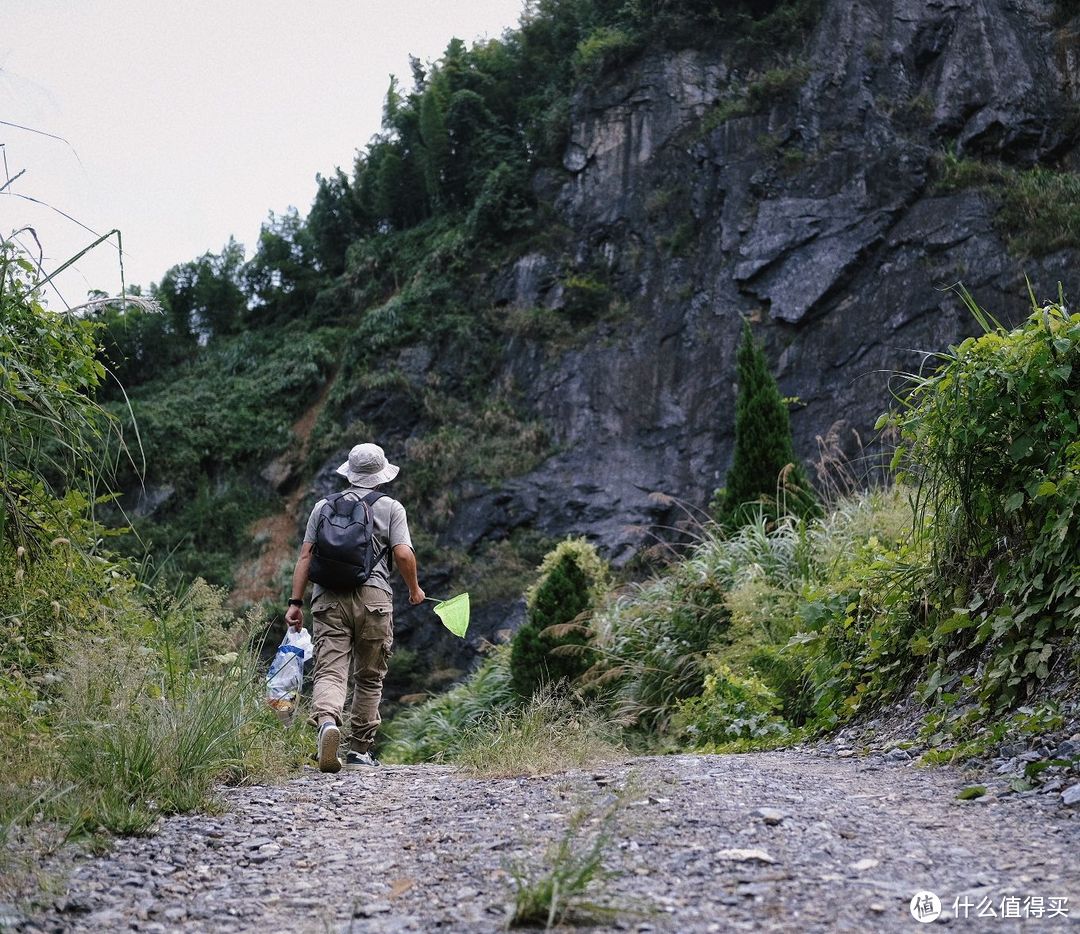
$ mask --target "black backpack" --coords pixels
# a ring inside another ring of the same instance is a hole
[[[339,592],[351,592],[367,581],[378,563],[388,553],[388,547],[376,553],[372,505],[386,494],[374,491],[356,501],[348,490],[327,498],[317,518],[316,535],[308,571],[309,579],[327,589]]]

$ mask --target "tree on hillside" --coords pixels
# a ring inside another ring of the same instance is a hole
[[[247,304],[242,282],[245,248],[232,237],[218,255],[208,251],[194,260],[174,266],[167,271],[159,284],[153,286],[153,295],[161,303],[172,337],[182,345],[237,331]]]
[[[713,507],[717,519],[725,524],[737,524],[749,503],[765,503],[782,512],[804,515],[816,511],[817,504],[804,469],[794,453],[787,407],[775,380],[769,371],[763,351],[753,337],[749,324],[745,322],[737,354],[737,376],[738,392],[736,404],[734,457],[723,491],[718,491]]]
[[[356,239],[370,231],[370,217],[366,216],[355,190],[344,172],[338,167],[333,175],[328,177],[316,174],[317,191],[306,222],[319,270],[334,277],[344,272],[347,247]]]
[[[262,226],[255,254],[244,270],[244,279],[253,304],[253,312],[263,321],[279,321],[301,317],[310,307],[320,280],[316,267],[316,257],[311,233],[293,206],[283,214],[277,216],[272,210],[268,219]]]

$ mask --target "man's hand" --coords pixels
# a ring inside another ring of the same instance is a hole
[[[426,596],[424,590],[417,585],[415,588],[410,588],[409,601],[411,605],[417,605],[423,602]]]
[[[295,606],[289,606],[285,614],[285,618],[290,627],[298,631],[303,628],[304,619],[303,608]]]

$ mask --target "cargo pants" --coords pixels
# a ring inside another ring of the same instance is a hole
[[[340,727],[347,693],[347,684],[351,674],[353,694],[350,715],[350,748],[359,753],[371,749],[381,718],[379,712],[383,681],[387,671],[393,643],[392,596],[376,586],[363,586],[350,593],[323,591],[311,604],[315,652],[315,659],[312,721],[317,724],[331,716]]]

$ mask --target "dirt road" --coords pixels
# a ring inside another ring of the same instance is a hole
[[[643,757],[588,771],[522,779],[475,779],[441,766],[408,766],[324,776],[312,770],[280,787],[224,790],[221,815],[172,818],[152,837],[119,841],[110,854],[78,863],[66,891],[18,925],[25,931],[224,931],[491,932],[504,930],[515,890],[510,871],[542,872],[550,845],[562,837],[573,815],[585,813],[583,846],[603,810],[618,800],[603,863],[612,874],[589,890],[590,897],[617,910],[593,929],[646,932],[920,930],[909,908],[916,892],[935,892],[951,929],[1053,931],[1080,925],[1080,808],[1063,807],[1056,795],[988,796],[963,803],[955,797],[972,779],[953,769],[919,769],[914,764],[797,749],[740,756]]]

